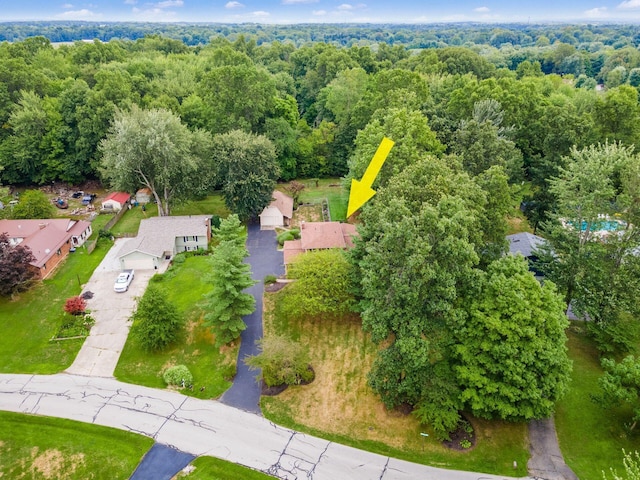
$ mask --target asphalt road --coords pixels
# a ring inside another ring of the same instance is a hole
[[[193,456],[213,456],[265,472],[282,479],[350,480],[507,480],[508,477],[442,469],[420,465],[360,450],[277,426],[261,416],[240,410],[218,402],[188,397],[175,392],[122,383],[110,378],[63,374],[49,376],[29,375],[0,375],[0,410],[59,417],[126,430],[153,438],[156,442]]]
[[[278,246],[275,231],[271,230],[260,230],[259,225],[252,224],[248,226],[247,248],[250,256],[245,260],[251,265],[252,277],[258,283],[246,290],[256,299],[256,310],[251,314],[243,318],[248,327],[242,332],[237,364],[237,370],[232,387],[223,394],[220,401],[226,404],[249,412],[260,413],[259,403],[261,391],[261,387],[256,378],[258,371],[249,370],[243,360],[250,355],[254,355],[259,352],[255,342],[263,337],[262,318],[262,299],[264,287],[263,280],[268,275],[274,275],[278,276],[284,273],[283,253],[277,250]]]

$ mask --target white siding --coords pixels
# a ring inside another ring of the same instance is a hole
[[[151,270],[159,266],[159,259],[151,255],[138,251],[134,251],[120,258],[121,269]]]
[[[102,208],[106,208],[111,209],[115,211],[119,211],[122,207],[121,203],[113,199],[112,199],[102,202]]]
[[[260,215],[260,219],[261,229],[272,229],[284,226],[284,218],[282,214],[278,208],[271,206],[267,206]]]

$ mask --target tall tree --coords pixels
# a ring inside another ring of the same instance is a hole
[[[17,219],[46,219],[52,217],[55,209],[46,195],[41,190],[26,190],[21,196],[18,204],[13,207],[11,214],[12,218]]]
[[[260,213],[271,201],[273,190],[280,172],[276,158],[275,148],[270,140],[263,136],[250,134],[240,130],[235,130],[225,134],[215,135],[213,143],[213,156],[218,163],[215,167],[217,183],[221,186],[226,205],[242,219],[248,219]]]
[[[211,138],[202,132],[192,132],[181,122],[179,117],[166,110],[143,110],[134,106],[130,112],[118,111],[107,136],[100,144],[100,151],[102,155],[101,174],[117,189],[132,192],[143,186],[149,188],[157,203],[159,216],[169,215],[172,202],[193,196],[201,191],[202,182],[206,180],[208,173],[204,166],[209,154],[207,146]]]
[[[205,324],[210,326],[215,335],[215,346],[220,347],[238,338],[246,326],[242,317],[253,312],[255,308],[255,298],[243,290],[256,283],[251,277],[250,266],[242,261],[249,254],[244,245],[243,236],[240,229],[240,222],[237,215],[231,215],[226,219],[222,220],[220,228],[217,232],[220,242],[214,251],[211,261],[212,270],[209,279],[213,286],[211,292],[206,295],[205,318]]]
[[[557,294],[552,283],[546,282],[542,287],[528,270],[528,265],[524,258],[508,255],[497,260],[489,266],[479,292],[470,299],[469,314],[455,329],[455,337],[459,340],[454,350],[457,359],[455,370],[460,383],[462,401],[475,416],[521,421],[547,417],[552,413],[555,403],[567,390],[571,365],[567,353],[565,329],[568,325],[561,296]]]

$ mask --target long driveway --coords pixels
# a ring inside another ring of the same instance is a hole
[[[247,261],[251,266],[252,278],[258,282],[247,290],[256,300],[256,307],[253,313],[243,318],[248,327],[242,332],[237,364],[237,370],[232,387],[223,394],[220,401],[228,405],[250,412],[257,413],[261,412],[259,405],[261,390],[260,384],[256,379],[257,372],[251,370],[245,365],[244,360],[247,356],[259,353],[255,342],[263,336],[262,313],[263,280],[268,275],[274,275],[278,276],[284,273],[283,251],[278,251],[275,230],[260,230],[259,225],[252,224],[248,226],[247,247],[249,254]]]
[[[66,371],[67,373],[91,376],[112,377],[122,351],[126,342],[130,326],[129,318],[136,305],[136,299],[144,293],[150,278],[157,272],[153,270],[135,271],[135,277],[128,291],[123,293],[114,292],[113,285],[120,271],[120,266],[117,254],[125,243],[133,239],[117,239],[117,240],[95,271],[83,289],[83,292],[91,292],[94,296],[86,302],[95,323],[73,363]],[[161,270],[165,270],[168,262],[162,265]]]
[[[49,376],[27,375],[0,375],[0,410],[65,418],[129,431],[154,438],[158,442],[196,456],[213,456],[268,473],[282,479],[334,480],[338,479],[423,480],[504,480],[510,477],[433,468],[359,450],[277,426],[263,417],[228,406],[219,402],[188,397],[175,392],[122,383],[111,378],[78,376],[63,373]]]

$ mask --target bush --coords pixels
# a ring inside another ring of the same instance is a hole
[[[86,309],[86,301],[80,296],[74,296],[76,297],[71,297],[66,300],[64,307],[64,311],[72,315],[79,315],[84,313]]]
[[[163,379],[166,384],[171,386],[177,386],[182,388],[187,387],[193,385],[193,377],[191,373],[188,368],[184,365],[177,365],[167,369],[163,375]]]
[[[132,329],[132,334],[145,350],[156,351],[165,347],[177,339],[183,324],[182,319],[176,307],[169,301],[163,288],[158,283],[150,283],[144,295],[140,300],[133,316],[134,322]]]
[[[262,352],[255,356],[249,356],[244,362],[252,369],[261,369],[261,374],[257,377],[262,378],[267,386],[290,385],[295,385],[312,381],[315,373],[309,367],[309,356],[307,351],[302,345],[282,336],[274,336],[262,339],[257,342]]]
[[[266,275],[263,281],[265,285],[269,285],[277,282],[277,277],[274,275]]]
[[[294,234],[289,231],[285,231],[277,236],[278,245],[283,246],[284,242],[287,241],[294,240],[295,238]]]
[[[298,228],[294,228],[288,231],[293,235],[295,239],[300,239],[300,229]]]

